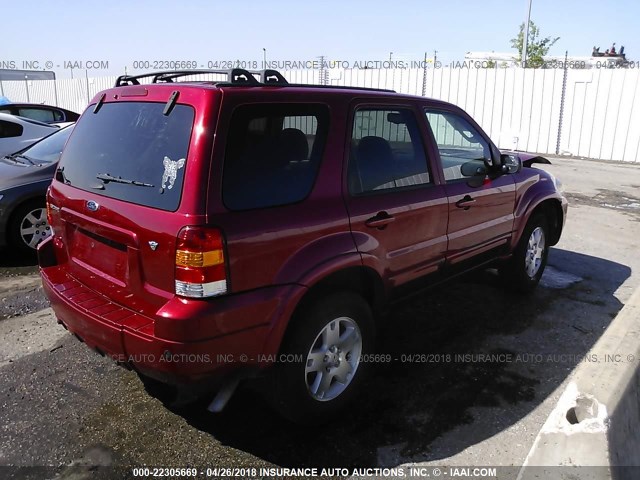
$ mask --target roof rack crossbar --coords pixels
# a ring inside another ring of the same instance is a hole
[[[115,84],[116,87],[131,85],[140,85],[139,79],[147,78],[151,78],[151,83],[173,83],[174,79],[186,76],[208,74],[216,74],[225,75],[227,83],[235,84],[256,85],[260,84],[253,74],[254,73],[244,69],[235,68],[228,70],[181,70],[163,71],[137,75],[122,75],[117,78]]]
[[[271,86],[276,85],[289,85],[289,83],[281,73],[275,70],[270,69],[260,70],[252,70],[234,69],[231,71],[239,71],[246,75],[259,76],[260,80],[258,81],[254,79],[248,82],[241,82],[236,79],[232,80],[231,75],[228,82],[221,82],[216,85],[221,86],[240,86],[247,85],[262,86],[266,85]]]
[[[301,84],[290,84],[280,72],[271,69],[259,70],[249,70],[238,68],[226,70],[188,70],[164,71],[132,76],[128,75],[124,75],[117,78],[115,86],[140,85],[139,79],[152,77],[151,83],[173,83],[174,79],[186,76],[208,74],[217,74],[226,76],[226,80],[216,81],[216,85],[225,87],[230,86],[287,86],[311,88],[377,91],[395,93],[395,90],[366,87],[327,85]],[[255,77],[259,75],[259,80]]]
[[[116,87],[130,85],[140,85],[139,79],[155,76],[155,73],[148,73],[150,74],[132,75],[124,75],[117,77],[115,84]]]
[[[228,79],[229,83],[233,84],[250,85],[258,85],[260,84],[253,74],[254,72],[239,68],[235,68],[228,71]]]
[[[228,70],[183,70],[185,71],[176,70],[174,71],[170,71],[156,72],[153,77],[152,83],[173,83],[173,79],[191,75],[214,74],[228,75]]]
[[[289,83],[280,72],[272,69],[264,69],[266,70],[259,71],[262,83],[271,85],[275,84],[280,85],[288,85]]]

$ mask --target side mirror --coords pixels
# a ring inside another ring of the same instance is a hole
[[[488,169],[485,163],[481,163],[478,161],[470,161],[461,165],[461,174],[465,177],[471,177],[480,176],[484,177],[488,173]]]
[[[522,168],[522,162],[518,154],[510,153],[508,154],[501,154],[501,173],[508,174],[514,174],[519,172]]]
[[[486,164],[486,161],[476,160],[472,160],[461,165],[461,173],[467,180],[467,184],[471,187],[475,188],[479,187],[483,184],[487,174],[489,173],[490,169]]]
[[[387,121],[393,124],[400,125],[407,123],[405,119],[401,113],[395,113],[391,112],[387,114]]]

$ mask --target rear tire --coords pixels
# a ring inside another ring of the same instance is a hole
[[[309,425],[325,423],[333,418],[357,396],[371,364],[362,360],[363,356],[373,353],[375,329],[371,308],[363,298],[356,294],[348,292],[327,294],[313,302],[296,315],[284,340],[279,361],[274,368],[273,377],[272,403],[282,415],[295,423]]]
[[[8,228],[8,238],[11,246],[17,249],[20,253],[27,254],[34,254],[38,244],[52,234],[52,230],[49,224],[46,214],[46,203],[44,199],[38,199],[29,201],[17,207],[13,213]]]
[[[529,293],[536,288],[543,274],[547,261],[549,249],[549,224],[547,218],[540,212],[531,217],[526,226],[511,259],[500,268],[500,273],[508,289],[522,293]]]

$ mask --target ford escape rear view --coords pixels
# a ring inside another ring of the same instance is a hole
[[[66,146],[48,194],[47,213],[54,234],[37,249],[44,287],[59,321],[87,345],[138,372],[144,380],[186,389],[217,392],[210,409],[222,409],[240,380],[254,376],[269,377],[269,401],[286,416],[301,423],[326,420],[355,397],[371,364],[361,359],[374,351],[376,326],[384,306],[406,294],[475,268],[496,265],[509,288],[525,293],[535,288],[544,270],[550,246],[559,241],[568,206],[553,176],[531,165],[549,161],[534,155],[499,151],[482,130],[464,111],[448,103],[381,90],[291,85],[276,71],[252,72],[238,70],[207,72],[223,77],[218,81],[185,80],[196,72],[170,72],[120,77],[115,87],[97,94],[81,117]]]

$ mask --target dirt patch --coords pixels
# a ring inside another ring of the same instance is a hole
[[[635,219],[640,221],[640,198],[621,191],[610,190],[606,189],[598,189],[599,193],[594,196],[571,192],[564,193],[570,202],[574,203],[620,211],[631,216]]]
[[[40,277],[37,266],[25,264],[13,267],[7,265],[7,257],[3,255],[3,260],[0,264],[0,320],[21,316],[36,312],[44,309],[48,307],[49,303],[44,294]],[[5,250],[1,253],[8,256],[9,252]]]
[[[49,307],[49,302],[44,294],[42,286],[33,286],[25,290],[11,291],[3,291],[0,287],[0,320],[25,315],[39,311]]]

